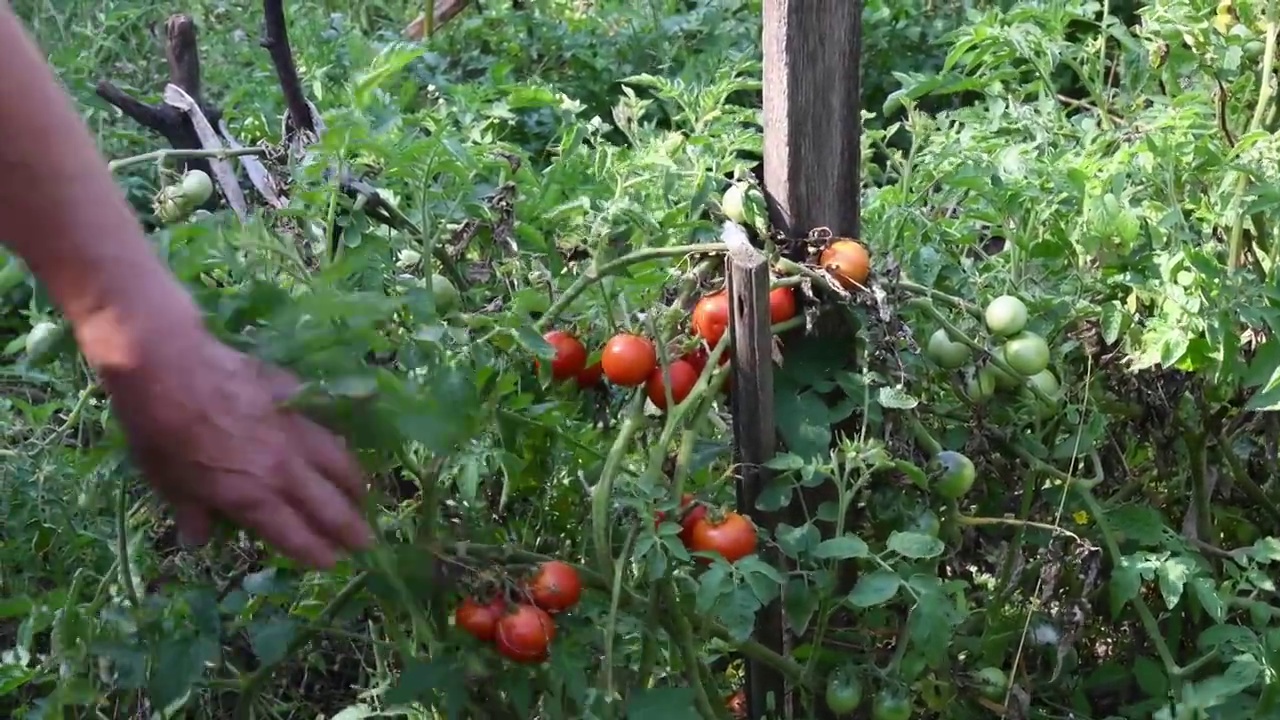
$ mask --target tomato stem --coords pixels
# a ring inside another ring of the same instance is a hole
[[[614,481],[628,447],[643,421],[645,393],[642,388],[635,391],[626,411],[617,436],[609,452],[599,481],[593,489],[591,521],[598,565],[605,578],[613,575],[613,559],[610,541],[610,506]]]
[[[536,322],[535,331],[542,332],[580,295],[593,284],[634,264],[661,258],[694,254],[721,254],[727,251],[727,246],[722,243],[703,243],[697,244],[638,250],[619,258],[600,265],[594,265],[586,272],[580,275]]]

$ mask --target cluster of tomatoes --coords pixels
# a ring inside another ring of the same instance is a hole
[[[596,387],[605,379],[619,387],[636,387],[644,385],[650,401],[661,410],[666,408],[667,390],[656,347],[651,339],[625,331],[615,335],[605,344],[599,361],[588,365],[589,354],[584,344],[570,331],[556,329],[546,333],[543,338],[554,348],[555,354],[551,364],[552,378],[557,381],[573,380],[582,388]],[[680,355],[667,369],[671,384],[671,398],[677,405],[690,394],[704,370],[708,359],[708,348],[715,348],[728,330],[730,322],[730,305],[727,291],[721,290],[702,296],[695,305],[691,319],[691,334],[699,341],[696,347]],[[870,272],[870,257],[865,247],[855,240],[838,239],[826,245],[818,262],[845,287],[849,289],[866,282]],[[794,290],[788,286],[779,286],[772,289],[769,296],[771,324],[777,324],[793,318],[798,311]],[[728,362],[728,354],[722,356],[721,365]]]
[[[549,648],[556,635],[556,627],[552,615],[567,611],[578,603],[582,588],[580,576],[572,566],[561,561],[555,560],[542,563],[531,578],[523,585],[517,602],[509,602],[505,593],[499,593],[486,602],[472,597],[465,598],[455,611],[455,625],[482,642],[491,643],[501,655],[515,662],[528,664],[544,662],[549,655]]]
[[[758,540],[755,526],[748,518],[736,512],[712,513],[690,493],[685,493],[682,497],[680,510],[676,520],[681,526],[679,536],[685,548],[691,552],[711,552],[720,554],[727,562],[732,563],[755,552]],[[658,511],[655,517],[655,529],[666,519],[666,513]]]

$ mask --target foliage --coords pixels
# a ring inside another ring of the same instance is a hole
[[[0,271],[5,348],[0,553],[0,710],[5,716],[594,717],[724,716],[748,657],[793,678],[812,709],[837,695],[866,711],[906,704],[921,718],[1280,718],[1280,554],[1275,409],[1280,406],[1280,298],[1271,218],[1278,200],[1274,69],[1275,0],[1218,8],[1183,0],[1120,7],[1079,0],[998,4],[869,3],[863,222],[872,273],[865,287],[821,267],[822,238],[771,238],[776,282],[800,299],[801,316],[776,322],[775,417],[784,449],[769,465],[776,473],[746,516],[783,520],[756,524],[758,551],[735,560],[690,549],[734,504],[725,340],[697,351],[687,323],[697,300],[720,287],[720,196],[734,179],[748,184],[761,152],[758,0],[480,3],[421,46],[394,39],[420,2],[290,6],[290,36],[307,91],[328,129],[307,155],[272,167],[290,182],[287,208],[254,210],[246,224],[225,210],[157,228],[151,236],[227,341],[290,367],[314,383],[303,405],[351,437],[375,482],[379,548],[326,575],[304,574],[235,533],[201,549],[185,548],[129,467],[102,394],[70,346],[48,301],[13,264]],[[146,4],[17,2],[113,158],[154,150],[156,141],[90,96],[101,72],[144,99],[155,99],[164,73],[147,29],[169,11]],[[282,103],[267,56],[257,45],[259,4],[210,0],[186,8],[199,22],[207,91],[243,143],[279,144]],[[547,662],[514,664],[450,622],[464,598],[520,597],[528,574],[550,558],[574,563],[585,587],[578,605],[558,615]],[[654,339],[661,365],[683,356],[702,373],[688,396],[660,411],[645,389],[552,380],[553,328],[580,338],[594,363],[609,338],[623,331]],[[1027,307],[1026,330],[1048,341],[1050,375],[1021,376],[986,323],[987,304],[1009,294]],[[324,172],[335,164],[365,173],[409,224],[391,231],[343,195]],[[751,639],[756,612],[777,599],[800,642],[784,658]],[[136,164],[118,175],[141,211],[176,174]],[[441,305],[436,273],[457,281],[461,307]]]

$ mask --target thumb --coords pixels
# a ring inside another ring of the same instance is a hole
[[[183,546],[190,548],[204,545],[209,541],[212,529],[212,516],[203,506],[189,501],[182,501],[174,505],[179,541]]]

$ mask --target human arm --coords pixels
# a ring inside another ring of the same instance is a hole
[[[186,292],[155,254],[106,166],[88,130],[8,3],[0,3],[0,86],[6,89],[0,110],[0,241],[22,258],[70,322],[84,357],[107,377],[126,374],[139,363],[146,338],[158,331],[169,333],[183,327],[195,332],[201,325],[199,312]]]
[[[0,0],[0,86],[7,88],[0,106],[0,241],[24,260],[72,325],[81,352],[100,375],[111,398],[113,414],[123,427],[133,456],[149,483],[175,508],[179,528],[190,543],[204,543],[215,517],[224,517],[252,531],[293,558],[313,567],[330,567],[342,552],[368,546],[372,535],[358,507],[366,488],[359,469],[340,438],[301,415],[278,406],[299,385],[293,375],[225,346],[205,330],[199,308],[153,250],[114,181],[89,132],[8,3]]]

